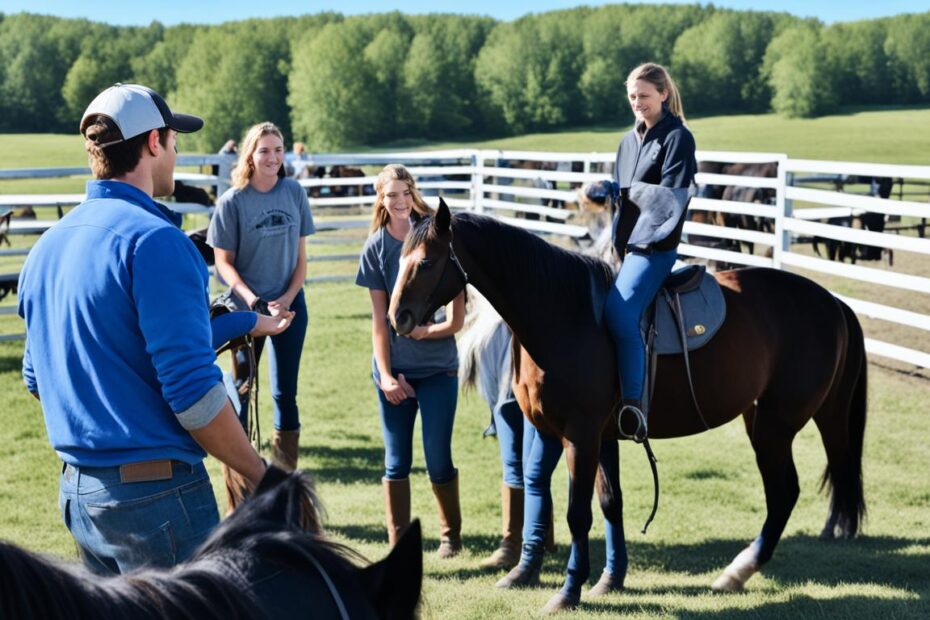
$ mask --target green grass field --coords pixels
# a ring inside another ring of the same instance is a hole
[[[816,491],[825,460],[817,430],[810,424],[797,437],[794,453],[800,478],[801,496],[773,560],[740,596],[713,596],[708,587],[723,567],[759,532],[765,512],[763,492],[751,449],[740,420],[696,437],[655,442],[663,489],[659,514],[645,537],[639,531],[652,503],[651,479],[642,449],[625,443],[621,446],[625,509],[630,555],[627,591],[584,606],[573,617],[690,618],[930,618],[930,489],[926,472],[930,459],[929,373],[900,372],[877,357],[870,370],[864,473],[869,516],[860,539],[823,543],[816,538],[827,512],[827,499]],[[311,315],[298,396],[302,417],[301,460],[316,478],[327,509],[328,533],[375,560],[387,553],[380,482],[383,454],[376,402],[370,375],[370,306],[366,292],[349,283],[311,285],[307,290]],[[461,481],[466,551],[456,559],[441,563],[431,555],[437,544],[437,520],[420,446],[415,443],[413,512],[423,520],[426,539],[424,609],[426,619],[533,618],[562,581],[570,537],[563,517],[556,518],[557,553],[546,561],[542,589],[499,591],[492,586],[500,574],[481,572],[477,563],[496,546],[500,530],[499,500],[500,466],[496,441],[480,438],[490,413],[474,392],[460,399],[453,445]],[[856,113],[794,122],[769,115],[700,118],[690,122],[701,149],[785,152],[794,157],[915,164],[930,164],[930,132],[914,129],[930,126],[930,108]],[[22,342],[0,343],[0,538],[69,560],[76,554],[57,511],[57,457],[48,445],[39,404],[26,393],[20,378]],[[568,151],[613,151],[623,128],[607,127],[475,143],[382,145],[378,148],[449,148],[457,146]],[[0,168],[84,165],[79,138],[73,136],[0,136]],[[0,193],[75,192],[84,187],[81,179],[64,179],[57,186],[46,181],[0,181]],[[603,528],[596,508],[592,540],[592,573],[596,580],[603,562]],[[311,262],[308,275],[355,274],[352,261]],[[311,245],[312,256],[357,252],[364,231],[352,231],[356,239],[344,245]],[[567,473],[560,464],[553,483],[556,513],[563,516],[567,503]],[[23,330],[16,317],[0,316],[0,334]],[[268,392],[262,389],[263,430],[271,429]],[[221,481],[217,462],[207,459],[218,495]],[[912,272],[930,274],[925,258]],[[923,295],[913,311],[927,311]]]
[[[825,457],[813,424],[804,429],[794,445],[802,493],[774,559],[741,596],[714,596],[708,591],[711,580],[759,530],[764,514],[763,494],[750,446],[739,421],[696,437],[656,442],[663,492],[659,514],[646,537],[639,533],[652,499],[651,480],[642,450],[625,442],[621,448],[631,564],[625,593],[583,606],[577,618],[609,617],[618,614],[640,618],[760,617],[765,618],[923,618],[930,612],[930,491],[924,471],[930,459],[927,381],[871,366],[870,403],[864,466],[869,518],[861,539],[823,543],[816,538],[827,510],[826,498],[816,492]],[[327,508],[329,533],[373,559],[386,554],[380,485],[382,450],[375,398],[369,375],[369,302],[364,291],[348,283],[312,286],[308,289],[311,319],[301,376],[299,401],[304,429],[301,444],[301,463],[315,475]],[[500,467],[496,442],[480,438],[489,415],[486,407],[473,392],[460,400],[453,448],[461,479],[466,551],[461,557],[442,563],[433,558],[438,526],[420,447],[416,446],[413,512],[423,520],[426,539],[425,611],[428,618],[523,618],[533,616],[560,584],[570,537],[563,519],[556,520],[557,554],[547,561],[542,589],[504,592],[492,587],[499,575],[478,570],[478,561],[495,547],[500,526],[498,507]],[[0,348],[0,537],[58,557],[74,558],[74,548],[56,510],[58,460],[47,444],[39,404],[25,393],[19,378],[22,343],[1,343]],[[564,465],[559,465],[553,485],[557,515],[565,514],[567,480]],[[596,515],[592,538],[593,574],[598,575],[603,559],[603,529]],[[270,429],[268,390],[262,392],[263,429]],[[208,461],[219,492],[218,464]]]

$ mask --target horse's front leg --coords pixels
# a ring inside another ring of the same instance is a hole
[[[599,436],[583,442],[567,443],[566,450],[566,459],[569,470],[570,483],[569,490],[568,524],[572,535],[572,544],[565,583],[559,592],[551,598],[543,609],[543,613],[551,613],[566,609],[576,608],[580,601],[582,588],[590,574],[589,545],[589,534],[592,523],[591,503],[598,463],[599,451]]]

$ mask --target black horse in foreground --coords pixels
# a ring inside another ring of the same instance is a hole
[[[862,330],[853,311],[820,286],[798,275],[773,269],[751,268],[716,273],[726,301],[726,319],[714,338],[690,355],[699,412],[693,403],[682,356],[659,356],[654,399],[649,414],[649,436],[658,439],[696,434],[724,424],[742,414],[764,485],[767,512],[760,536],[734,559],[712,586],[717,591],[736,591],[771,558],[800,492],[791,448],[795,436],[811,418],[817,425],[828,457],[822,484],[831,490],[831,503],[822,538],[855,536],[865,511],[861,469],[866,410],[867,367]],[[582,583],[589,578],[588,534],[592,522],[591,501],[596,481],[603,516],[616,526],[622,525],[622,498],[619,480],[617,416],[621,397],[613,343],[600,316],[614,276],[605,262],[557,248],[532,234],[490,218],[469,213],[451,214],[443,201],[436,215],[419,222],[406,239],[389,313],[399,335],[407,333],[471,282],[492,304],[513,331],[513,388],[521,409],[538,429],[562,438],[570,476],[568,522],[572,535],[569,583]],[[580,601],[580,588],[566,586],[547,603],[546,611],[575,607]]]
[[[81,567],[53,561],[0,541],[0,618],[83,619],[159,619],[224,620],[304,617],[318,619],[405,619],[417,617],[422,577],[422,545],[419,522],[415,521],[385,560],[360,568],[360,555],[323,537],[316,497],[307,473],[286,474],[272,466],[254,495],[227,518],[190,560],[170,570],[145,569],[122,576],[104,577],[90,574]]]

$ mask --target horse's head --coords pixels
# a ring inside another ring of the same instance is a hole
[[[414,226],[406,238],[401,255],[400,269],[394,289],[389,310],[389,319],[399,335],[409,334],[416,326],[433,315],[438,309],[448,303],[466,286],[467,277],[452,247],[451,213],[441,197],[439,208],[434,216],[424,218]]]

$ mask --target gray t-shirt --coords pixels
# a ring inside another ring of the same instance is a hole
[[[395,376],[402,371],[409,378],[423,378],[439,372],[455,372],[458,367],[458,356],[454,336],[439,339],[419,340],[399,336],[389,324],[390,334],[391,368]],[[394,238],[382,227],[368,238],[361,253],[359,267],[356,279],[356,284],[365,288],[385,291],[390,299],[399,271],[400,254],[403,243]],[[433,317],[433,322],[441,322],[445,320],[445,310],[441,307]],[[375,380],[380,381],[378,369],[373,357],[372,363]]]
[[[219,198],[208,229],[207,244],[235,253],[234,266],[250,289],[260,297],[267,300],[274,300],[286,291],[297,262],[300,239],[316,231],[305,190],[294,180],[282,177],[269,192],[256,191],[250,184],[241,189],[230,188]]]

